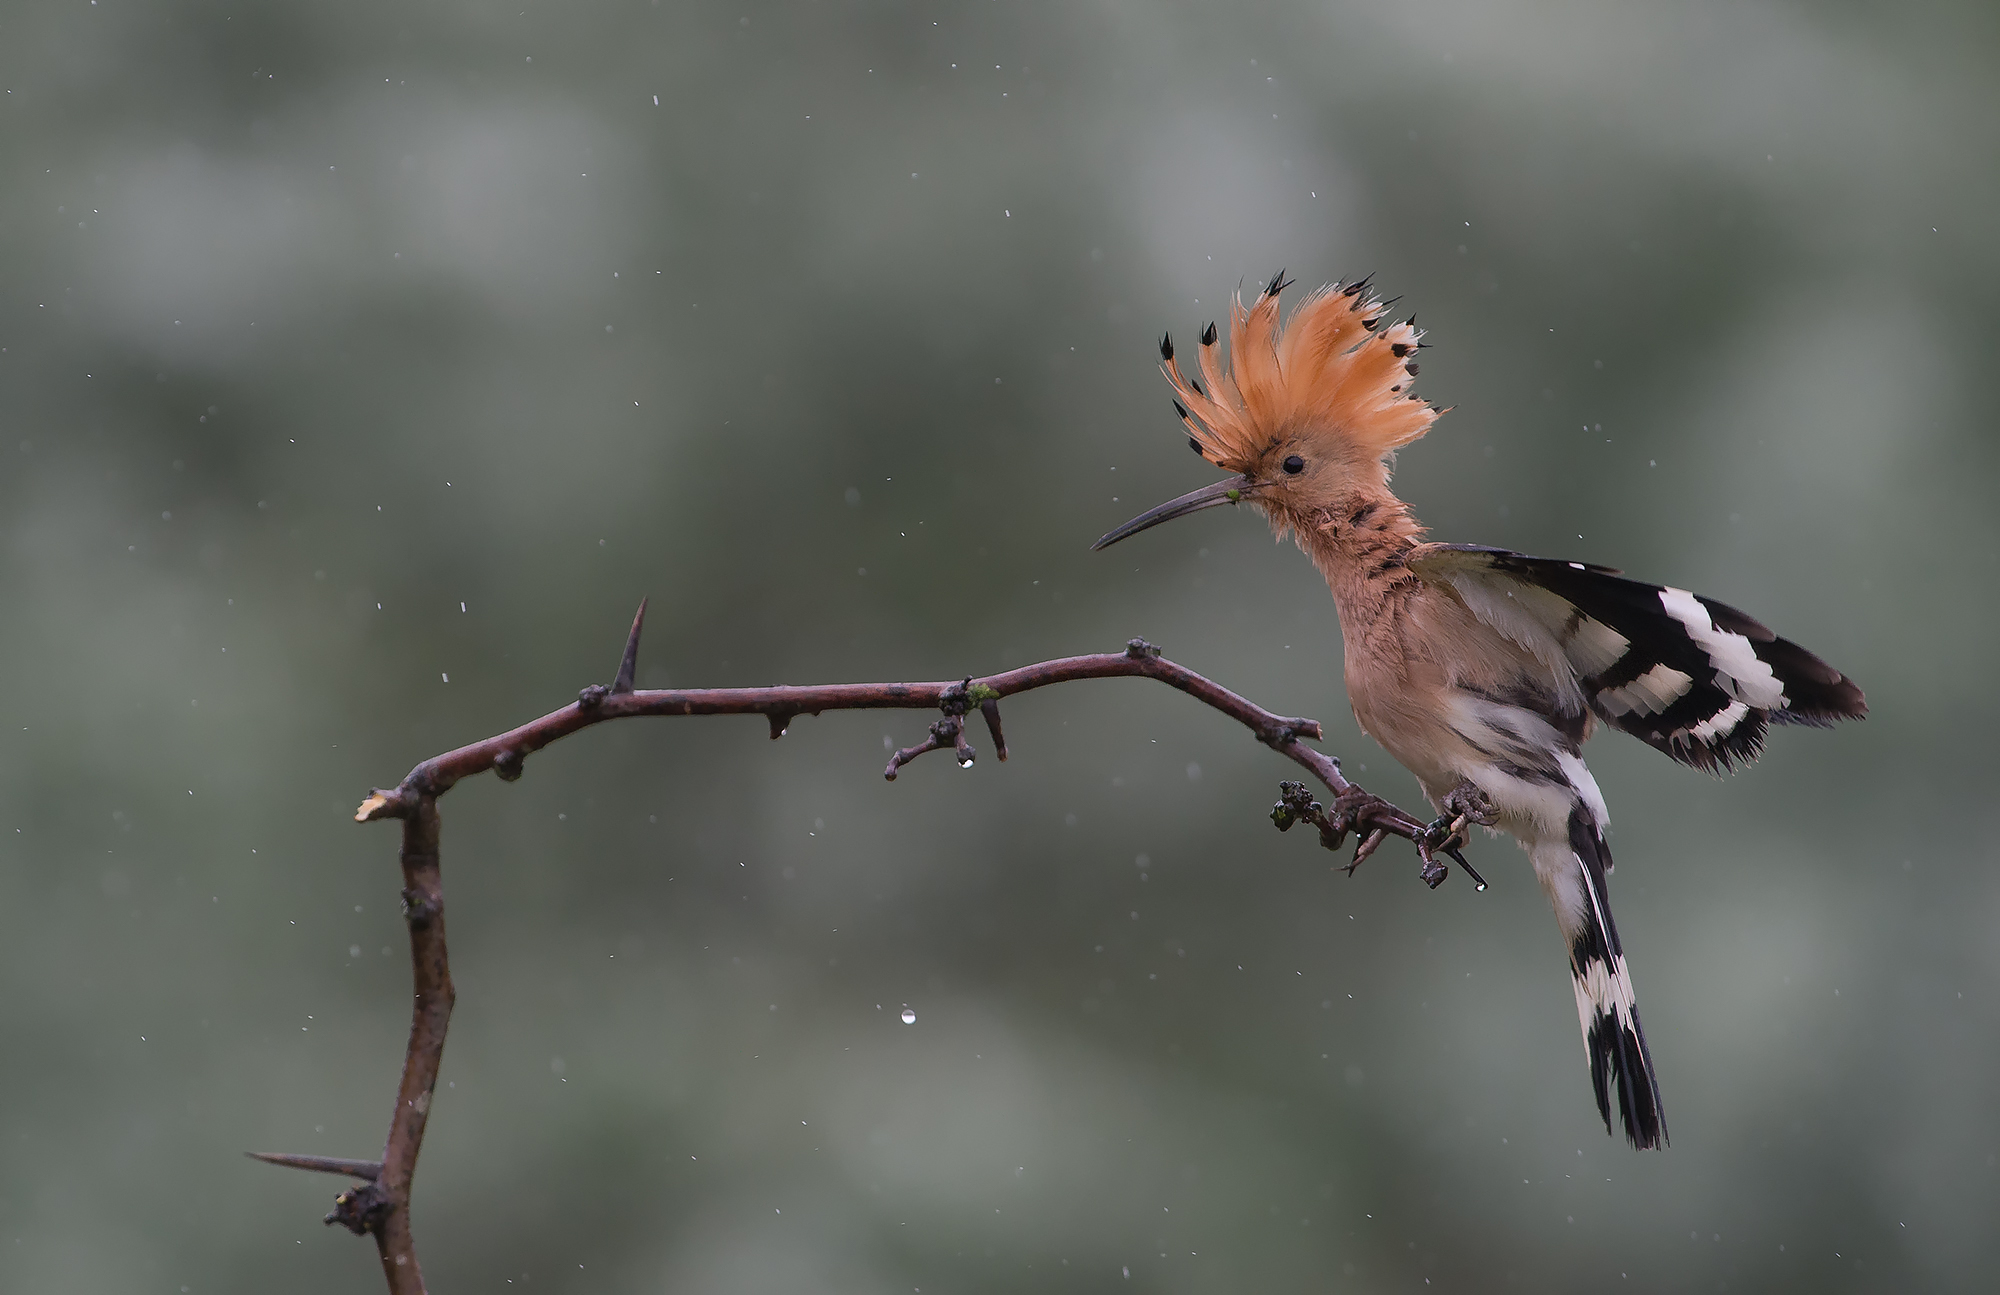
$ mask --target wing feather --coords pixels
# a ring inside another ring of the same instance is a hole
[[[1632,734],[1682,763],[1716,772],[1757,758],[1770,722],[1822,725],[1867,713],[1863,692],[1832,666],[1733,607],[1681,590],[1626,578],[1614,568],[1537,557],[1484,546],[1427,544],[1412,550],[1407,567],[1427,583],[1450,588],[1476,617],[1530,652],[1578,689],[1591,711],[1608,724]]]

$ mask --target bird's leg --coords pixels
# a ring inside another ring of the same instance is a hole
[[[1434,889],[1447,875],[1446,867],[1433,856],[1441,852],[1452,858],[1471,876],[1480,890],[1484,890],[1487,883],[1464,860],[1459,847],[1465,844],[1467,825],[1493,826],[1498,820],[1498,811],[1488,796],[1469,780],[1462,780],[1441,799],[1442,812],[1415,841],[1424,865],[1419,876]]]

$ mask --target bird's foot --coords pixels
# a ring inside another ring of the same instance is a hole
[[[1419,876],[1433,889],[1445,880],[1449,870],[1434,856],[1440,852],[1451,858],[1472,877],[1478,890],[1486,889],[1486,882],[1464,859],[1460,848],[1467,843],[1468,825],[1493,826],[1498,820],[1498,812],[1489,796],[1468,780],[1463,780],[1443,797],[1441,808],[1445,811],[1417,837],[1415,843],[1423,862]]]
[[[1469,782],[1456,789],[1445,802],[1450,814],[1423,828],[1393,804],[1354,785],[1335,798],[1330,808],[1319,803],[1303,783],[1281,782],[1281,797],[1270,813],[1274,825],[1284,832],[1301,821],[1315,825],[1323,848],[1340,849],[1350,831],[1359,837],[1351,860],[1342,867],[1350,875],[1392,834],[1412,838],[1424,863],[1419,876],[1433,889],[1445,879],[1448,870],[1433,855],[1440,852],[1460,865],[1483,892],[1487,884],[1459,853],[1465,822],[1488,824],[1498,819],[1491,804]]]
[[[1489,796],[1468,780],[1463,780],[1442,798],[1443,813],[1428,825],[1418,843],[1432,850],[1442,850],[1466,844],[1468,825],[1492,826],[1498,822],[1499,813]]]
[[[1466,822],[1489,827],[1498,823],[1499,811],[1487,794],[1469,780],[1461,780],[1444,798],[1443,807],[1448,814],[1453,814],[1461,830]]]

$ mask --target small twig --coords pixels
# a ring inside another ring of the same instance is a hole
[[[1008,758],[997,703],[1003,698],[1074,680],[1129,677],[1156,679],[1244,724],[1262,742],[1310,772],[1333,796],[1333,811],[1325,811],[1299,783],[1288,783],[1279,811],[1320,826],[1322,843],[1338,846],[1350,830],[1362,836],[1349,872],[1390,835],[1421,841],[1428,825],[1345,779],[1335,758],[1304,743],[1323,736],[1317,721],[1272,714],[1182,665],[1163,659],[1159,649],[1136,638],[1122,652],[1069,657],[957,682],[851,684],[705,689],[637,690],[633,686],[646,604],[636,614],[613,684],[585,687],[574,703],[521,726],[419,763],[395,788],[373,790],[356,810],[356,820],[403,819],[404,906],[411,939],[415,994],[411,1033],[388,1139],[380,1162],[253,1152],[268,1163],[359,1178],[364,1182],[340,1196],[327,1220],[375,1237],[391,1295],[422,1295],[424,1288],[409,1224],[411,1183],[435,1089],[454,997],[446,950],[436,799],[465,777],[490,770],[505,781],[521,777],[527,756],[570,733],[609,720],[651,716],[758,714],[766,717],[775,740],[795,716],[832,710],[895,709],[938,710],[925,742],[895,752],[884,773],[892,781],[901,767],[926,752],[951,747],[962,767],[970,767],[977,754],[965,737],[966,717],[975,705],[986,720],[999,759]]]
[[[948,716],[931,724],[926,741],[911,747],[898,749],[893,754],[884,772],[885,780],[895,781],[901,767],[927,752],[952,746],[964,751],[971,750],[964,745],[962,720],[958,717]],[[973,758],[969,753],[961,759],[961,767],[969,767]]]

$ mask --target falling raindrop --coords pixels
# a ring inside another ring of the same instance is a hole
[[[901,1019],[904,1024],[914,1024],[916,1017],[914,1010],[906,1006],[901,1013]]]

